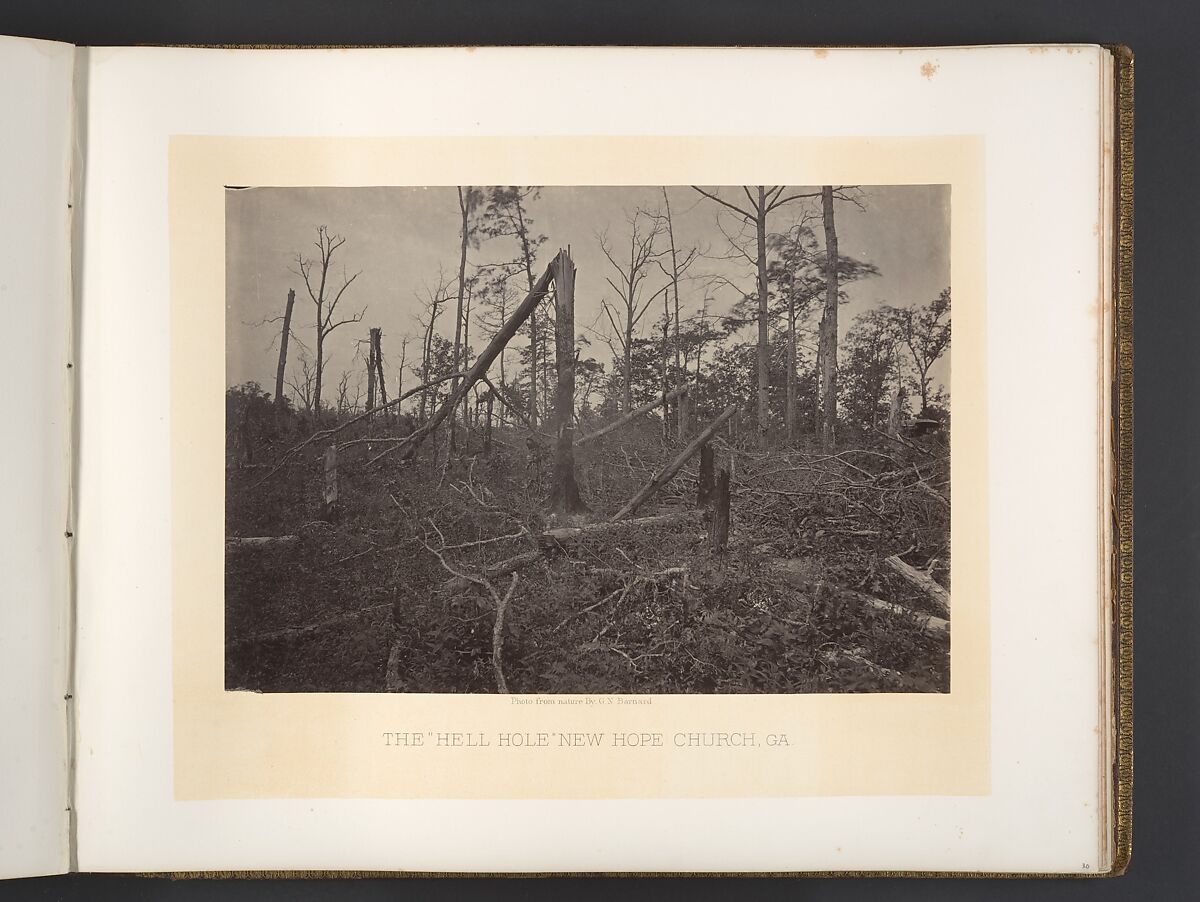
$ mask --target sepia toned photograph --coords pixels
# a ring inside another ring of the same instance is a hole
[[[226,187],[225,689],[249,691],[554,694],[945,693],[950,691],[950,516],[951,194],[949,185],[705,186]]]

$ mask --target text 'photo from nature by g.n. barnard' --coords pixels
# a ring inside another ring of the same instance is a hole
[[[225,688],[273,692],[740,693],[948,692],[950,687],[950,186],[672,186],[627,187],[452,186],[448,187],[229,188],[226,193],[226,481]]]

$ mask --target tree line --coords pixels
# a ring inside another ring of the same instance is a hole
[[[595,239],[608,267],[598,326],[576,336],[574,409],[577,420],[609,418],[660,399],[664,430],[683,436],[694,422],[709,421],[732,404],[738,407],[738,428],[764,448],[798,443],[805,435],[831,449],[842,434],[893,430],[907,415],[944,422],[949,399],[930,374],[950,345],[950,288],[931,298],[877,306],[855,317],[840,340],[839,315],[848,284],[880,275],[876,264],[839,253],[837,234],[839,210],[847,205],[869,212],[867,195],[855,186],[826,186],[811,190],[774,186],[690,189],[708,210],[724,243],[718,248],[679,245],[669,191],[662,187],[660,205],[627,209],[621,228],[596,233]],[[398,365],[386,368],[381,334],[375,328],[357,342],[353,365],[342,369],[331,400],[325,381],[328,340],[335,330],[365,321],[366,309],[352,304],[356,278],[338,264],[348,238],[318,225],[312,250],[298,251],[292,263],[309,315],[295,311],[296,290],[289,291],[283,313],[267,322],[281,324],[274,402],[315,418],[361,411],[365,381],[367,409],[387,400],[389,370],[399,399],[407,377],[426,387],[413,398],[411,414],[422,423],[459,387],[459,376],[476,358],[472,340],[487,343],[499,332],[521,298],[532,292],[547,237],[536,228],[541,188],[534,186],[464,186],[457,189],[458,240],[456,266],[449,275],[441,266],[420,291],[413,333],[388,338]],[[522,326],[525,344],[500,351],[492,379],[473,391],[497,394],[499,420],[532,427],[553,419],[556,393],[555,304],[540,303]],[[716,292],[732,289],[739,298],[727,312],[711,312]],[[471,254],[486,247],[489,263],[472,263]],[[289,367],[290,345],[301,348]],[[472,415],[464,397],[461,417]]]

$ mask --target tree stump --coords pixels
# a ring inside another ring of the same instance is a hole
[[[338,482],[337,459],[337,444],[331,444],[327,449],[324,456],[324,489],[323,494],[322,517],[332,522],[336,519],[338,511]]]
[[[697,497],[696,502],[697,507],[705,507],[712,502],[714,491],[714,449],[707,443],[700,448],[700,456]]]
[[[730,472],[727,466],[723,466],[717,471],[712,502],[712,517],[710,523],[709,537],[710,547],[714,554],[723,554],[727,548],[730,523]]]

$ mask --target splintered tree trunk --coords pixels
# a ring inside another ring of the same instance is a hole
[[[575,474],[573,408],[575,384],[574,291],[575,268],[567,250],[560,250],[555,267],[555,317],[557,382],[554,411],[557,429],[556,451],[549,508],[554,512],[567,514],[588,510],[579,493]]]
[[[388,402],[382,361],[381,340],[381,328],[371,329],[372,344],[374,353],[374,364],[380,406],[386,406]],[[389,414],[384,412],[385,420]]]
[[[822,357],[821,382],[822,421],[821,440],[825,451],[832,451],[834,445],[837,413],[837,361],[839,284],[838,279],[838,244],[835,225],[832,185],[822,187],[822,207],[826,249],[826,294],[821,333]]]
[[[280,348],[276,378],[274,404],[276,408],[282,408],[284,404],[284,390],[286,365],[291,321],[295,299],[295,289],[289,289],[287,297],[280,342]]]
[[[373,328],[369,329],[368,372],[367,401],[367,411],[373,411],[376,406],[376,386],[377,370],[375,357],[377,344],[376,340],[378,329]],[[373,417],[368,416],[368,423]]]
[[[712,508],[709,536],[711,550],[717,554],[723,553],[727,548],[730,523],[730,472],[727,466],[723,466],[717,471]]]
[[[707,443],[700,448],[700,455],[697,498],[696,503],[698,507],[705,507],[711,502],[714,490],[714,451],[711,445]]]

